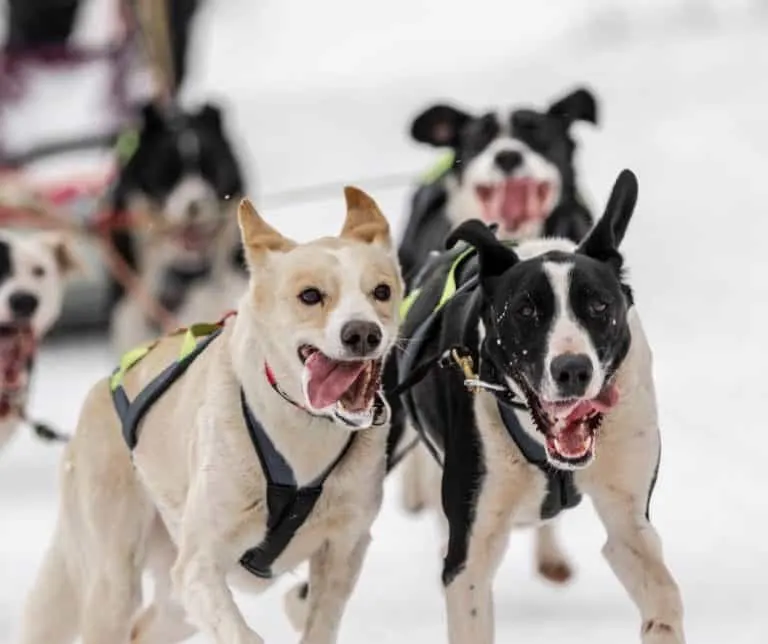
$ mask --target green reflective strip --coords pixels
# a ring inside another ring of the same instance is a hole
[[[198,340],[209,335],[222,326],[218,323],[199,323],[191,326],[187,329],[182,342],[179,355],[179,360],[183,359],[191,353],[196,348]]]
[[[469,247],[456,258],[449,269],[441,296],[434,310],[436,311],[443,307],[453,296],[457,289],[455,273],[461,263],[464,259],[475,251],[475,247]],[[408,313],[421,293],[421,289],[417,288],[410,293],[402,302],[400,308],[400,315],[401,321],[405,319]]]
[[[452,150],[442,155],[434,165],[426,172],[422,175],[421,179],[423,183],[429,184],[434,182],[441,178],[444,174],[450,170],[454,162],[455,154]]]
[[[421,292],[421,288],[417,288],[407,295],[402,302],[400,306],[400,317],[401,321],[405,319],[409,311]]]
[[[119,137],[115,145],[115,150],[118,161],[121,167],[125,166],[137,150],[139,143],[139,131],[136,129],[129,129],[122,133]]]
[[[444,287],[444,288],[435,310],[438,310],[444,306],[453,296],[457,290],[456,279],[456,271],[463,260],[475,251],[475,247],[469,247],[455,259],[449,270]]]
[[[110,378],[110,388],[112,392],[120,386],[128,370],[146,356],[156,343],[157,341],[132,349],[123,354],[120,360],[119,367]]]

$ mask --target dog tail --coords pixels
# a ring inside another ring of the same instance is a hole
[[[79,617],[80,611],[79,596],[67,565],[59,539],[55,537],[46,554],[24,608],[19,644],[70,644],[78,634],[80,623]]]

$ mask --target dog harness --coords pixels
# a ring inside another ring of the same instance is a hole
[[[547,479],[547,492],[540,509],[541,519],[552,519],[564,510],[573,508],[580,503],[582,496],[575,485],[572,472],[552,467],[548,462],[545,448],[524,430],[515,412],[516,409],[527,409],[522,403],[502,400],[497,395],[497,407],[507,433],[529,463],[536,466]],[[399,365],[399,382],[403,382],[421,367],[414,366],[422,348],[435,326],[445,305],[458,294],[476,291],[478,281],[476,275],[462,279],[460,270],[464,263],[477,252],[474,247],[469,247],[458,255],[449,267],[440,297],[431,314],[417,327],[408,343]],[[407,395],[403,400],[423,442],[437,462],[442,467],[442,461],[439,452],[420,425],[418,410]],[[401,309],[401,319],[405,319],[421,292],[417,277],[414,289],[403,302]],[[432,265],[427,265],[419,277],[423,277]]]
[[[283,552],[309,516],[322,493],[325,481],[346,456],[354,442],[355,434],[351,435],[346,444],[334,461],[316,478],[306,486],[299,487],[290,465],[275,447],[262,425],[252,413],[241,387],[240,402],[247,430],[267,482],[267,532],[263,541],[243,554],[239,562],[246,570],[260,578],[269,579],[273,576],[272,565]],[[159,340],[127,352],[110,378],[110,388],[115,408],[121,422],[123,436],[128,447],[132,452],[138,443],[138,432],[141,421],[152,406],[186,371],[194,361],[220,334],[224,328],[225,319],[215,324],[200,324],[174,332],[184,334],[179,357],[141,390],[131,402],[122,384],[126,373],[153,349]]]

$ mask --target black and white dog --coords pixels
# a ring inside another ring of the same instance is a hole
[[[592,215],[580,198],[574,163],[575,142],[571,134],[572,125],[578,121],[598,124],[596,99],[590,91],[582,88],[570,93],[543,110],[524,108],[474,115],[450,105],[438,104],[423,111],[411,124],[411,136],[418,142],[452,151],[449,166],[418,189],[412,200],[410,217],[399,249],[399,257],[405,278],[408,283],[431,251],[441,249],[450,230],[461,222],[475,218],[498,224],[500,238],[519,240],[543,236],[559,236],[578,242],[591,227]]]
[[[221,109],[209,104],[194,112],[162,113],[152,104],[144,108],[135,151],[120,172],[113,198],[115,211],[144,215],[150,226],[114,234],[113,241],[120,254],[138,273],[144,288],[183,324],[218,318],[235,304],[235,299],[245,290],[246,274],[237,237],[235,210],[244,189],[241,168],[224,126]],[[158,331],[138,303],[126,296],[115,282],[113,286],[112,341],[120,353],[152,337]]]
[[[6,445],[26,418],[26,408],[35,354],[39,343],[56,322],[61,312],[66,279],[81,266],[68,240],[56,233],[28,233],[23,235],[0,231],[0,449]],[[39,436],[46,438],[56,437],[44,434],[39,424],[32,424]]]
[[[416,286],[420,291],[404,322],[402,333],[407,349],[397,357],[401,380],[423,362],[457,348],[471,357],[477,375],[446,368],[429,370],[400,400],[442,469],[439,497],[450,530],[443,572],[450,644],[491,644],[494,640],[492,583],[513,527],[547,525],[560,511],[577,505],[583,493],[590,496],[608,535],[603,554],[641,612],[643,644],[680,644],[684,642],[682,605],[678,588],[663,560],[659,538],[649,519],[648,508],[659,465],[660,441],[650,350],[623,269],[619,248],[633,212],[638,191],[633,173],[625,170],[618,178],[602,218],[579,245],[564,239],[529,240],[516,246],[498,240],[487,226],[478,220],[463,223],[451,234],[448,244],[469,243],[442,255]],[[546,556],[561,558],[550,523],[539,544]],[[403,422],[402,408],[395,404],[393,423]]]

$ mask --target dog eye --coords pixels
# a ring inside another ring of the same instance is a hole
[[[391,289],[389,285],[385,284],[379,284],[373,291],[373,296],[377,301],[385,302],[389,300],[391,296]]]
[[[521,318],[530,319],[536,316],[536,310],[534,306],[529,303],[525,303],[517,311],[517,313]]]
[[[39,265],[35,265],[32,270],[32,275],[37,278],[42,278],[45,274],[45,268]]]
[[[302,303],[311,306],[322,303],[324,298],[322,292],[318,289],[314,287],[310,287],[301,291],[298,296]]]

